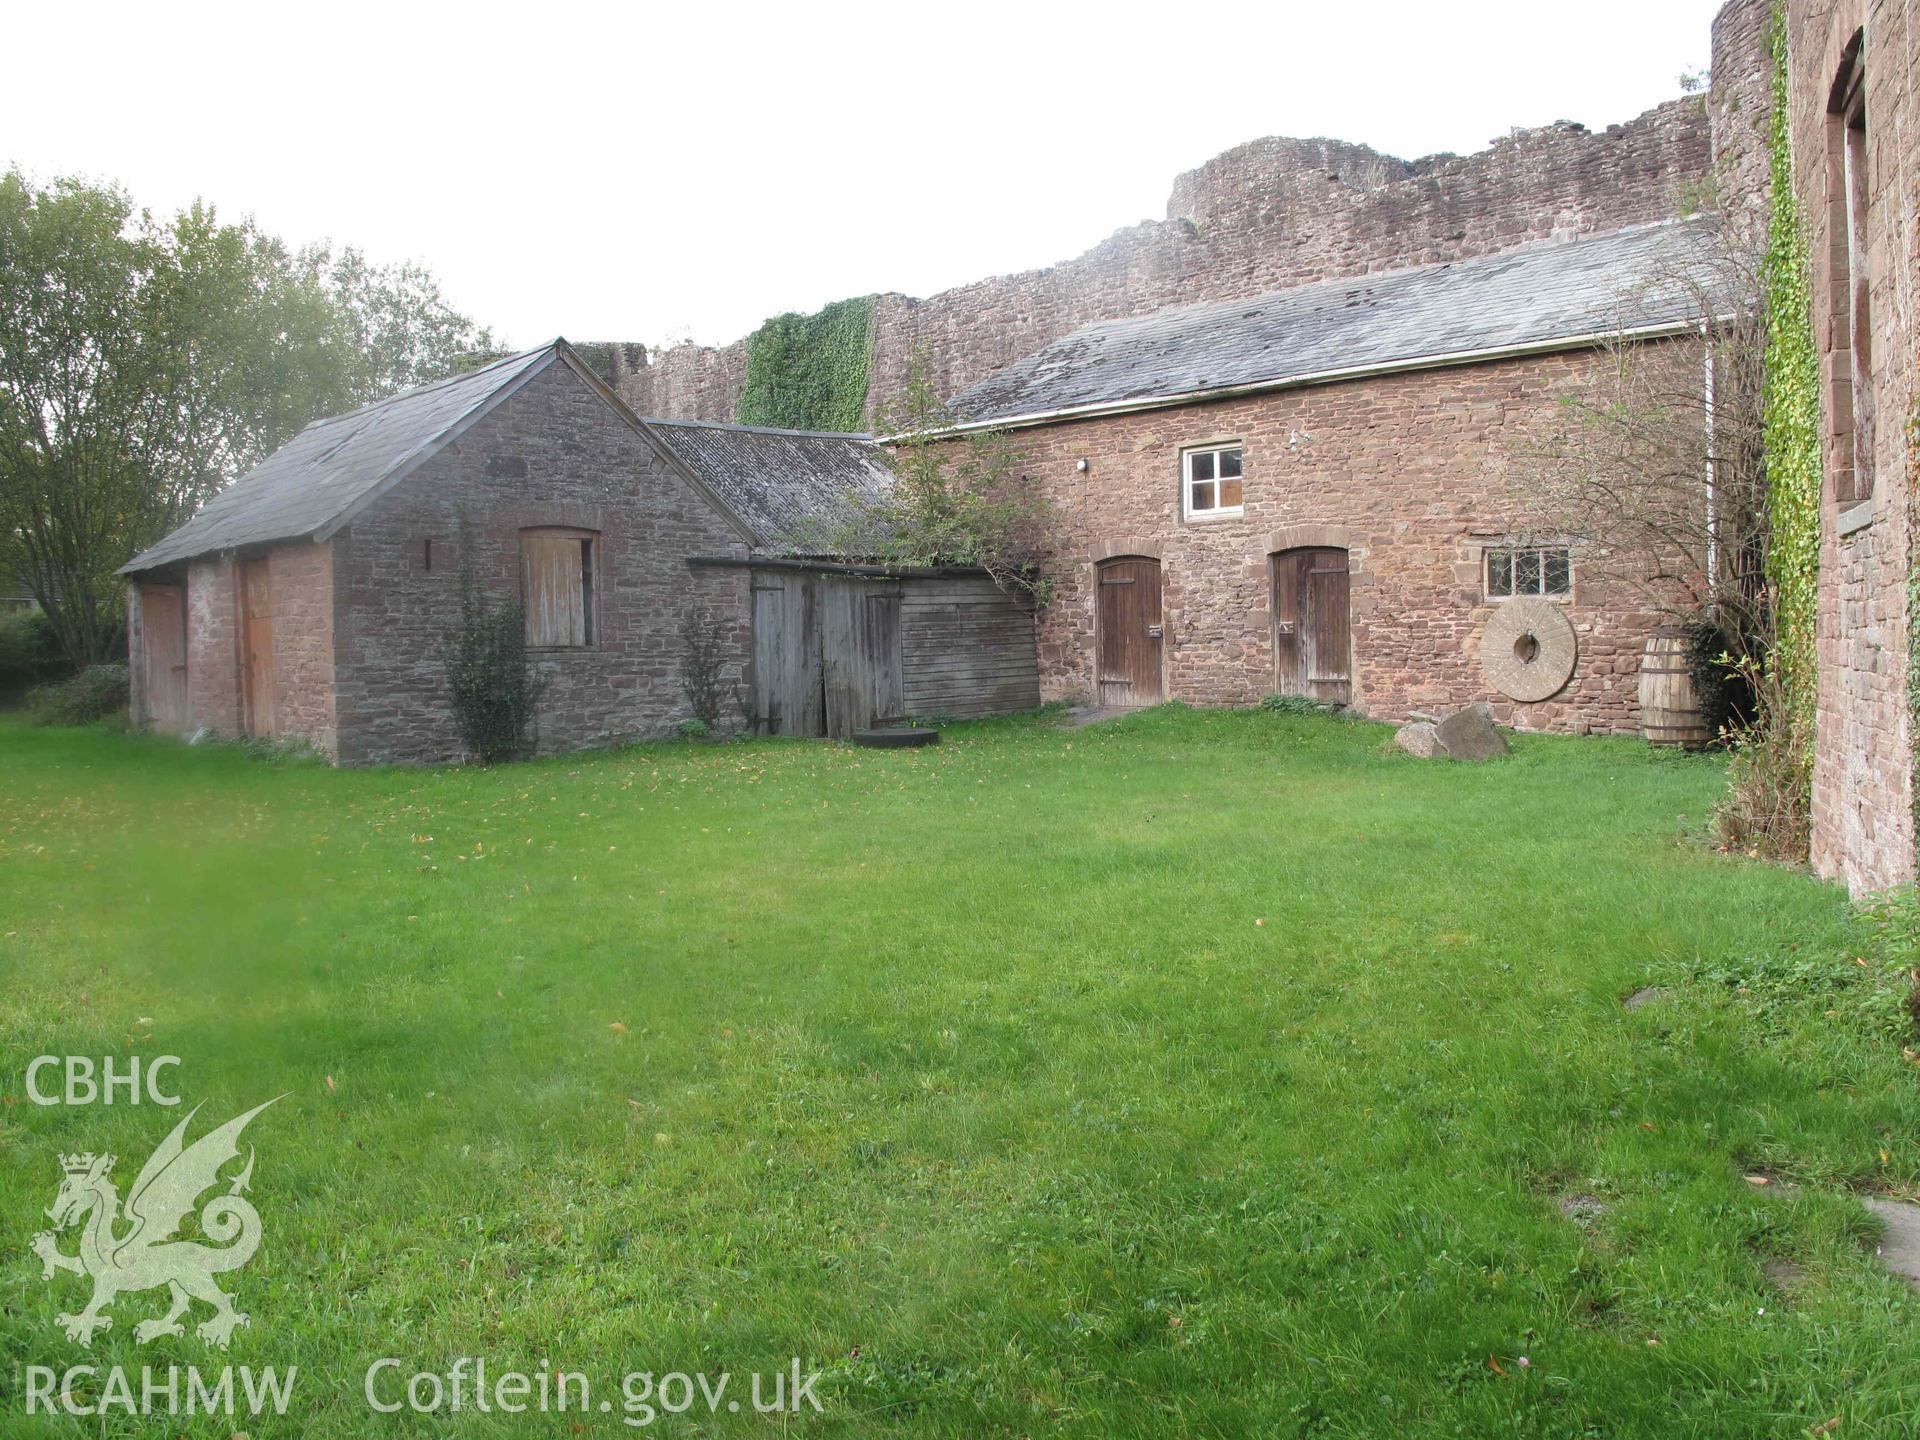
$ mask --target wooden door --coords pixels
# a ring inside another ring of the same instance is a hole
[[[245,731],[251,736],[270,737],[275,733],[276,711],[272,599],[268,560],[264,557],[242,562],[240,568],[241,656]]]
[[[1274,637],[1277,691],[1345,704],[1351,700],[1350,584],[1348,552],[1338,548],[1308,548],[1276,553],[1272,558]]]
[[[1097,566],[1096,636],[1098,697],[1100,705],[1112,707],[1139,707],[1158,703],[1163,697],[1162,668],[1163,633],[1161,569],[1158,561],[1146,557],[1109,560]]]
[[[822,579],[822,639],[826,734],[845,739],[857,730],[905,719],[900,636],[901,589],[898,583],[857,579]]]
[[[153,728],[174,733],[184,732],[189,726],[185,594],[183,586],[142,583],[139,589],[142,651],[141,691],[145,722]]]
[[[825,733],[825,702],[817,586],[811,577],[792,572],[756,571],[753,576],[754,726],[761,734],[814,736]]]

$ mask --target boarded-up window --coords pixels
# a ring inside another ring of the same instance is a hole
[[[595,642],[596,623],[594,597],[596,536],[575,530],[526,530],[521,533],[522,576],[528,646],[549,648],[590,646]]]

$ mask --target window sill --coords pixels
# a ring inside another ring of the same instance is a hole
[[[1240,520],[1245,518],[1244,508],[1192,512],[1183,517],[1186,523],[1205,524],[1219,521]]]
[[[1838,536],[1844,538],[1855,534],[1869,527],[1875,518],[1874,498],[1870,496],[1840,510],[1837,515],[1836,530]]]

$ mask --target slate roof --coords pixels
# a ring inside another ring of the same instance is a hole
[[[144,571],[216,551],[265,542],[326,537],[346,522],[366,502],[395,482],[559,356],[563,343],[557,341],[465,374],[401,393],[341,415],[315,421],[239,480],[211,499],[192,519],[123,567],[121,573]]]
[[[883,451],[866,435],[647,418],[643,424],[678,461],[722,500],[756,537],[758,548],[773,553],[821,554],[846,526],[872,517],[872,501],[883,495],[894,478]]]
[[[1715,232],[1709,220],[1644,225],[1593,238],[1535,245],[1484,258],[1302,285],[1246,300],[1211,303],[1096,324],[1054,342],[959,393],[951,407],[965,421],[1005,421],[1065,411],[1136,405],[1238,387],[1273,387],[1348,370],[1419,368],[1477,352],[1538,348],[1644,327],[1680,328],[1701,318],[1701,293],[1713,293]]]

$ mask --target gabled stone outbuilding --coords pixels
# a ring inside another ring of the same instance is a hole
[[[463,563],[481,586],[501,595],[528,581],[530,635],[549,685],[538,726],[541,747],[556,750],[662,731],[686,712],[680,685],[681,623],[689,609],[708,617],[734,675],[747,665],[748,584],[745,572],[690,571],[689,554],[746,554],[756,539],[704,486],[687,475],[564,342],[558,342],[311,426],[130,565],[135,717],[163,729],[307,740],[340,762],[448,759],[461,753],[441,669],[446,640],[458,621]]]

